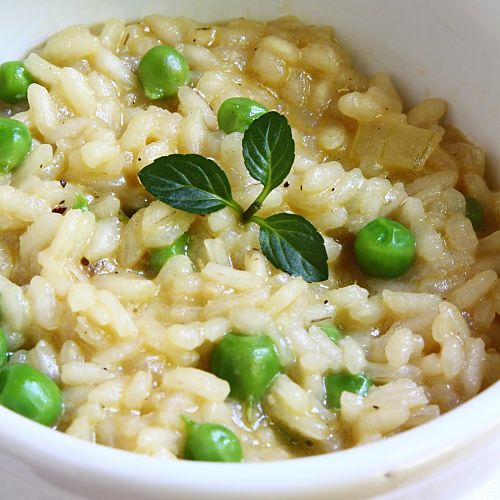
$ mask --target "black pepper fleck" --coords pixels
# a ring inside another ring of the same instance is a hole
[[[284,188],[288,188],[290,184],[288,183],[290,182],[285,182],[284,184]]]
[[[52,213],[55,213],[63,215],[66,212],[67,208],[68,207],[60,205],[58,206],[57,206],[52,209]]]
[[[88,259],[84,257],[82,257],[80,261],[81,265],[86,266],[88,266],[90,263]]]
[[[67,181],[64,179],[60,179],[60,181],[59,182],[62,187],[65,188],[67,184]]]

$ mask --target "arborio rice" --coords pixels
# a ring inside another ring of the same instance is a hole
[[[0,177],[0,317],[13,355],[8,363],[28,363],[53,379],[63,389],[64,409],[57,429],[81,439],[164,458],[182,458],[187,428],[181,417],[224,425],[239,437],[245,461],[279,459],[337,450],[383,438],[428,421],[466,401],[499,378],[500,259],[500,193],[490,190],[484,178],[485,154],[459,131],[439,123],[446,113],[446,102],[430,98],[403,112],[402,102],[387,73],[368,77],[357,72],[330,28],[307,26],[290,17],[266,23],[240,19],[222,25],[202,24],[186,19],[152,16],[131,24],[113,18],[94,30],[79,25],[59,32],[24,60],[35,81],[28,89],[28,108],[4,107],[2,112],[26,124],[34,139],[31,153],[14,172]],[[242,164],[242,133],[223,134],[215,117],[222,102],[236,96],[249,97],[285,115],[293,128],[296,156],[290,176],[265,200],[262,215],[291,211],[309,219],[324,236],[329,265],[329,280],[313,284],[275,269],[260,251],[257,226],[240,224],[230,208],[202,217],[180,211],[152,198],[141,185],[136,174],[156,158],[174,153],[197,153],[214,159],[227,173],[236,201],[246,208],[261,190]],[[248,421],[241,403],[229,398],[230,384],[208,371],[212,348],[229,332],[272,337],[284,372],[273,381],[254,420]],[[358,269],[353,257],[352,240],[364,225],[382,215],[408,226],[416,237],[416,258],[408,273],[396,280],[370,278]],[[139,60],[148,50],[159,44],[172,45],[188,59],[194,84],[179,88],[178,99],[151,101],[146,98],[136,76]],[[362,133],[371,134],[374,124],[403,132],[416,131],[433,139],[425,157],[414,164],[391,160],[390,150],[375,158],[363,149]],[[365,396],[343,391],[339,412],[325,407],[324,375],[338,372],[364,373],[376,382]],[[168,260],[156,276],[148,269],[148,256],[153,250],[170,244],[188,230],[190,237],[189,256],[177,255]],[[485,222],[477,235],[465,213],[464,194],[478,198],[484,208]],[[345,335],[336,345],[319,326],[326,323],[339,325]],[[85,195],[90,211],[71,208],[79,195]]]

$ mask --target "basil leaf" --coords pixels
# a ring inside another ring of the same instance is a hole
[[[294,214],[281,213],[262,219],[255,216],[251,219],[260,225],[260,241],[261,249],[264,254],[274,266],[294,276],[300,276],[309,282],[316,282],[328,279],[328,273],[327,256],[323,238],[312,224],[302,217]]]
[[[246,131],[242,142],[244,162],[250,175],[264,185],[264,191],[266,195],[282,183],[289,173],[294,160],[294,143],[290,127],[286,118],[276,112],[269,112],[254,120]]]
[[[213,161],[202,156],[194,154],[173,154],[156,159],[152,164],[143,168],[139,173],[139,177],[146,190],[163,202],[177,209],[196,214],[208,214],[219,210],[227,206],[231,207],[241,214],[242,210],[232,197],[230,184],[224,171]]]

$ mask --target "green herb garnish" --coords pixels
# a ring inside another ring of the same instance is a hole
[[[290,127],[285,117],[275,112],[270,112],[253,122],[245,133],[242,143],[244,162],[249,174],[264,186],[261,193],[244,214],[243,219],[248,221],[261,207],[263,202],[274,188],[279,186],[289,173],[294,160],[294,143]]]
[[[243,223],[254,222],[260,226],[260,243],[262,252],[274,266],[294,276],[300,276],[309,282],[325,281],[328,277],[327,256],[323,238],[313,225],[301,216],[284,213],[262,218],[255,215],[271,191],[281,184],[290,171],[294,160],[294,143],[289,125],[285,117],[275,112],[269,112],[254,120],[244,134],[243,143],[243,155],[245,164],[251,176],[263,185],[262,192],[245,212],[232,197],[231,188],[225,172],[214,162],[202,156],[194,154],[175,154],[159,158],[139,172],[139,177],[146,190],[168,205],[187,212],[197,214],[208,214],[229,206],[238,213]]]
[[[139,172],[139,177],[146,190],[162,201],[177,209],[196,214],[207,214],[218,211],[226,206],[233,208],[238,212],[243,213],[241,207],[232,199],[231,188],[225,173],[215,162],[200,155],[194,154],[174,154],[159,158]]]
[[[322,237],[313,225],[304,218],[298,215],[285,213],[278,213],[263,220],[254,216],[253,220],[259,224],[261,228],[259,238],[262,251],[274,266],[292,275],[298,275],[310,282],[324,281],[328,276],[327,256]]]

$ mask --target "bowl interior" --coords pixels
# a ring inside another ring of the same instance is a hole
[[[409,105],[429,96],[446,98],[450,103],[449,121],[459,126],[488,153],[488,177],[495,186],[500,185],[500,144],[497,139],[500,117],[498,113],[498,97],[500,32],[495,21],[500,15],[500,4],[486,0],[471,2],[464,0],[417,0],[402,3],[397,0],[374,2],[370,0],[310,0],[306,1],[290,0],[219,0],[212,2],[193,0],[182,2],[171,0],[116,1],[88,0],[73,0],[70,4],[63,0],[20,0],[9,5],[9,15],[1,18],[2,38],[10,43],[0,45],[0,60],[16,58],[41,42],[52,33],[69,25],[81,23],[92,24],[114,17],[133,19],[152,13],[174,16],[179,15],[205,21],[214,21],[240,17],[259,19],[270,19],[286,15],[295,15],[308,22],[334,26],[342,43],[355,55],[357,66],[369,72],[388,71],[394,78],[397,87]]]
[[[284,461],[238,464],[225,464],[205,462],[166,461],[78,440],[61,433],[55,433],[0,406],[0,440],[0,464],[4,451],[8,458],[21,462],[23,475],[31,469],[40,484],[76,494],[86,498],[117,498],[118,492],[120,500],[135,500],[140,497],[150,500],[163,500],[168,492],[176,500],[191,500],[198,497],[207,500],[253,500],[257,498],[270,498],[274,500],[333,499],[363,499],[425,479],[429,481],[441,474],[444,466],[468,463],[467,458],[488,447],[492,457],[491,448],[500,438],[500,382],[443,416],[413,429],[374,443],[330,454]],[[454,478],[454,486],[468,487],[474,479],[465,474]],[[494,461],[481,467],[487,474],[495,465]]]
[[[496,21],[500,15],[500,4],[483,0],[472,3],[464,0],[418,0],[402,3],[396,0],[373,1],[369,0],[337,0],[333,3],[322,0],[253,0],[249,2],[230,0],[180,2],[172,0],[106,0],[43,0],[20,0],[9,4],[9,15],[0,18],[1,38],[10,42],[0,45],[0,60],[18,58],[55,31],[71,24],[100,22],[110,17],[133,19],[151,13],[182,15],[200,20],[212,21],[242,16],[259,19],[269,19],[285,15],[295,15],[311,23],[334,25],[341,41],[355,56],[358,66],[370,72],[382,69],[394,76],[397,87],[410,104],[429,96],[445,97],[450,103],[449,120],[463,128],[488,154],[490,180],[500,186],[500,156],[498,98],[500,32]],[[195,475],[200,488],[209,488],[213,499],[230,484],[234,488],[248,487],[247,495],[259,493],[254,478],[259,477],[265,484],[273,484],[273,477],[289,478],[289,489],[314,482],[327,486],[337,482],[352,484],[359,480],[359,464],[371,468],[369,477],[383,479],[391,467],[416,465],[422,457],[433,457],[499,425],[500,405],[500,384],[496,385],[470,402],[439,420],[382,442],[332,455],[264,465],[252,464],[229,469],[223,484],[214,464],[196,464],[174,463],[167,474],[164,464],[127,453],[91,446],[61,435],[54,436],[51,432],[0,408],[0,436],[7,451],[32,464],[35,468],[48,470],[50,459],[60,465],[66,462],[77,484],[79,472],[93,471],[97,482],[107,476],[127,478],[127,472],[136,470],[141,480],[148,479],[154,487],[176,484],[181,490]],[[319,472],[325,466],[330,473],[322,481]],[[282,482],[276,493],[284,491]]]

